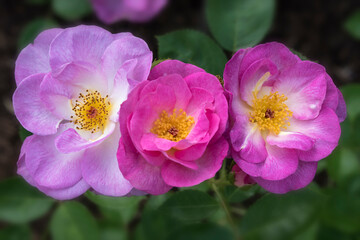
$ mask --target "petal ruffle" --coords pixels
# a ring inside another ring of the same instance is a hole
[[[165,182],[171,186],[182,187],[186,187],[195,185],[215,176],[216,173],[221,167],[223,160],[227,154],[228,150],[228,144],[224,138],[220,138],[219,140],[212,145],[208,146],[207,150],[201,158],[196,161],[198,166],[198,170],[193,170],[174,162],[171,161],[165,162],[161,169],[161,175]]]
[[[49,51],[51,69],[53,74],[57,74],[66,64],[73,63],[77,64],[86,63],[95,66],[100,66],[102,57],[105,50],[115,38],[111,33],[99,27],[83,25],[65,29],[53,40]]]
[[[281,132],[277,135],[271,134],[267,136],[266,141],[268,144],[277,146],[281,148],[298,149],[298,150],[307,151],[311,149],[314,146],[315,140],[301,133],[295,132]]]
[[[115,80],[115,75],[124,63],[130,60],[136,60],[136,61],[130,72],[129,69],[125,77],[130,79],[138,83],[147,79],[150,71],[152,60],[152,53],[148,47],[145,41],[139,38],[132,36],[127,36],[116,40],[111,43],[106,49],[101,59],[102,63],[102,69],[105,75],[109,82],[109,87],[111,90],[113,83],[110,83]]]
[[[286,104],[293,113],[293,117],[300,120],[307,120],[316,118],[321,110],[326,93],[326,87],[327,83],[325,77],[325,69],[321,65],[308,61],[302,61],[287,69],[281,72],[278,78],[274,83],[273,92],[277,91],[281,94],[283,94],[288,98],[285,102]]]
[[[299,156],[300,160],[307,161],[318,161],[328,156],[334,149],[338,144],[339,139],[341,131],[338,117],[332,109],[324,107],[321,111],[318,117],[312,120],[305,121],[301,121],[294,119],[291,120],[291,124],[288,128],[289,131],[301,133],[313,139],[315,145],[310,150],[306,151],[299,151]]]
[[[268,191],[278,194],[283,194],[291,191],[300,189],[308,185],[313,179],[315,175],[317,167],[317,163],[313,162],[304,162],[300,161],[297,169],[295,173],[286,178],[282,180],[276,181],[271,181],[260,178],[257,177],[253,178],[258,184]]]
[[[267,180],[281,180],[286,178],[292,174],[297,170],[299,159],[296,150],[292,149],[279,148],[275,146],[271,146],[267,145],[266,150],[267,148],[268,155],[265,161],[261,163],[251,163],[244,160],[237,161],[237,163],[242,170],[253,177],[260,177]]]
[[[151,71],[148,77],[148,80],[154,80],[160,77],[166,76],[172,74],[179,74],[184,78],[194,73],[199,72],[205,72],[204,70],[191,64],[184,63],[180,61],[176,60],[167,60],[165,61],[160,63],[155,66]]]
[[[31,75],[42,73],[46,73],[50,72],[49,55],[49,48],[51,43],[56,36],[64,30],[58,29],[54,28],[54,29],[45,30],[36,37],[33,44],[30,44],[21,51],[16,61],[15,66],[15,77],[17,85],[23,80]]]
[[[159,167],[150,164],[139,154],[133,151],[126,151],[122,142],[120,139],[120,142],[117,154],[118,161],[119,167],[124,177],[132,184],[134,188],[147,192],[151,194],[157,195],[165,193],[171,189],[172,187],[166,184],[162,178]]]
[[[61,154],[55,147],[54,141],[56,137],[56,134],[48,136],[43,136],[33,135],[30,142],[26,145],[25,154],[25,160],[26,168],[33,179],[36,186],[51,189],[58,189],[67,188],[72,186],[82,179],[80,165],[83,156],[83,152],[79,152],[70,154]]]
[[[98,193],[110,196],[123,196],[129,193],[133,188],[131,184],[125,179],[120,171],[117,160],[116,155],[118,144],[120,137],[120,133],[119,129],[115,129],[114,133],[110,136],[103,142],[100,145],[87,149],[84,154],[84,158],[81,164],[81,169],[83,177],[88,184]]]
[[[56,133],[58,126],[62,119],[56,116],[47,109],[45,104],[40,97],[40,85],[44,77],[44,74],[35,74],[37,75],[32,75],[21,82],[15,91],[13,97],[13,105],[16,117],[24,128],[33,133],[39,135],[47,135]]]

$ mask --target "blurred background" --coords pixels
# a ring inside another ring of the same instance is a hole
[[[0,188],[0,239],[108,239],[234,239],[234,229],[240,233],[241,239],[360,239],[360,53],[360,0],[305,0],[301,1],[271,0],[240,0],[169,0],[166,6],[150,22],[136,23],[125,20],[106,25],[97,18],[88,0],[0,0]],[[11,101],[15,88],[14,67],[18,53],[43,30],[54,27],[65,28],[82,24],[100,26],[113,33],[130,32],[146,41],[153,52],[156,59],[173,58],[196,64],[215,74],[221,75],[225,64],[237,49],[264,42],[275,41],[283,43],[304,59],[315,61],[325,66],[329,74],[343,93],[348,107],[348,118],[342,124],[342,135],[339,146],[330,157],[320,162],[314,182],[306,189],[279,196],[268,194],[257,186],[248,186],[241,188],[225,186],[220,199],[216,196],[208,181],[189,189],[175,189],[162,196],[146,196],[126,198],[114,198],[98,196],[90,192],[73,201],[59,202],[46,197],[16,176],[16,164],[22,141],[29,133],[22,129],[14,116]],[[224,199],[233,219],[229,220],[222,205]],[[240,24],[234,29],[233,16],[240,16]],[[239,40],[228,42],[233,33],[240,34]]]

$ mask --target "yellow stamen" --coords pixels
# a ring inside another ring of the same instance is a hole
[[[250,114],[249,122],[256,123],[260,130],[266,130],[277,135],[282,129],[286,129],[290,124],[288,121],[291,116],[292,116],[292,112],[288,108],[286,104],[284,103],[287,99],[284,94],[280,94],[277,92],[271,93],[262,97],[261,99],[257,98],[258,91],[256,86],[254,91],[252,92],[253,98],[253,110]],[[269,76],[268,72],[259,80],[267,79]]]
[[[84,130],[91,131],[91,133],[97,132],[99,131],[103,131],[106,125],[109,115],[111,108],[111,104],[109,100],[108,101],[108,96],[102,97],[98,91],[92,91],[86,90],[86,96],[80,93],[78,99],[71,101],[73,108],[74,114],[75,115],[71,116],[72,120],[76,126],[76,129],[80,130]]]
[[[158,137],[166,139],[177,142],[183,139],[185,139],[190,132],[192,127],[195,122],[193,116],[187,116],[186,112],[184,112],[181,108],[178,112],[175,108],[171,116],[167,111],[162,111],[158,119],[153,123],[153,127],[150,131],[158,136]]]

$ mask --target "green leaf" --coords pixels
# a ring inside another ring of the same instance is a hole
[[[212,240],[232,240],[234,239],[232,233],[226,228],[220,226],[213,223],[198,223],[200,224],[195,224],[183,226],[183,227],[178,229],[170,234],[170,236],[166,239],[171,240],[197,240],[201,239]]]
[[[52,7],[54,12],[60,17],[66,20],[71,21],[78,20],[84,17],[90,13],[91,13],[91,6],[89,0],[52,0]]]
[[[319,224],[317,221],[313,221],[315,222],[310,223],[307,227],[298,233],[294,236],[293,240],[317,240],[317,233],[319,228]]]
[[[0,239],[7,240],[30,240],[31,238],[31,233],[30,228],[26,225],[18,225],[20,226],[14,225],[16,226],[11,226],[4,228],[0,230]]]
[[[140,196],[122,197],[112,197],[100,195],[98,195],[90,191],[85,192],[85,196],[91,200],[91,201],[100,206],[113,209],[121,209],[128,208],[133,206],[137,206],[139,202],[140,201],[145,198],[144,196]]]
[[[253,196],[259,190],[259,186],[258,185],[250,186],[238,187],[230,185],[229,186],[225,186],[223,192],[224,197],[226,198],[229,203],[232,203],[241,202]]]
[[[66,240],[70,239],[83,240],[99,240],[99,231],[98,226],[95,219],[85,206],[77,202],[69,201],[70,202],[65,202],[60,205],[53,215],[50,224],[50,230],[52,239],[57,240]]]
[[[210,38],[204,34],[200,32],[193,30],[179,30],[161,36],[157,36],[159,48],[158,52],[159,58],[167,58],[176,59],[185,62],[193,64],[203,68],[210,73],[215,74],[221,74],[222,76],[227,59],[224,53],[220,47]]]
[[[249,208],[241,223],[241,231],[244,239],[264,239],[269,240],[274,239],[278,240],[283,239],[291,239],[304,230],[312,219],[321,201],[321,195],[307,189],[303,189],[296,192],[291,192],[285,195],[281,195],[269,194],[264,196]]]
[[[26,130],[24,127],[20,126],[19,131],[19,135],[22,142],[27,138],[27,137],[32,135],[32,133]]]
[[[181,222],[176,219],[172,218],[167,214],[166,214],[158,209],[169,197],[173,195],[172,191],[162,195],[150,196],[148,200],[145,205],[140,222],[136,230],[135,235],[135,240],[154,240],[152,239],[161,240],[165,240],[171,231],[181,226]]]
[[[42,216],[49,211],[54,201],[53,199],[47,197],[41,193],[35,188],[31,186],[22,179],[17,177],[9,179],[0,182],[0,220],[13,223],[24,223],[38,218]]]
[[[209,216],[215,212],[219,207],[219,206],[216,200],[205,193],[200,191],[194,190],[186,190],[184,191],[177,192],[173,195],[161,206],[161,210],[165,213],[173,217],[181,220],[190,221],[195,221],[203,219]]]
[[[45,18],[40,18],[42,19],[37,19],[33,20],[26,25],[25,26],[22,30],[19,37],[17,46],[18,46],[19,51],[25,47],[29,44],[32,43],[37,36],[38,34],[47,29],[54,28],[58,27],[58,25],[54,20]]]
[[[342,232],[352,234],[360,232],[360,223],[359,219],[360,213],[360,175],[356,175],[351,178],[347,179],[347,182],[340,188],[332,189],[329,198],[323,204],[322,218],[326,225],[330,226]]]
[[[191,190],[197,190],[201,191],[206,192],[210,189],[210,185],[208,181],[205,181],[197,185],[190,187],[184,187],[180,188],[180,191]]]
[[[100,226],[100,239],[103,240],[126,240],[127,238],[126,234],[125,229],[119,227],[113,226],[104,225]]]
[[[360,163],[358,158],[356,154],[352,151],[344,147],[339,147],[326,159],[327,165],[327,169],[330,176],[335,182],[339,183],[339,184],[343,182],[351,176],[356,174],[360,174]]]
[[[341,91],[344,97],[346,104],[347,109],[348,117],[351,121],[354,121],[357,116],[358,114],[359,116],[360,110],[359,106],[360,104],[360,84],[356,83],[357,84],[349,84],[341,88]]]
[[[105,217],[115,220],[117,218],[121,218],[125,222],[129,222],[137,212],[138,206],[141,200],[145,198],[144,196],[119,197],[113,197],[98,195],[90,191],[85,193],[85,196],[100,207],[100,209]]]
[[[234,52],[241,48],[252,47],[261,41],[270,29],[273,20],[275,8],[275,0],[226,0],[226,4],[223,0],[207,0],[206,9],[206,17],[211,32],[215,38],[220,44],[221,46],[230,51]]]
[[[360,40],[360,9],[358,9],[350,15],[346,20],[344,24],[344,27],[347,32],[353,37],[358,40]]]
[[[157,210],[150,210],[152,211],[147,211],[143,213],[140,223],[137,230],[137,239],[150,240],[165,240],[170,233],[171,232],[181,226],[182,223],[178,220],[173,218],[161,211]]]
[[[321,225],[319,228],[317,239],[318,240],[353,240],[356,239],[347,234],[331,227],[325,225]],[[305,240],[307,240],[306,238]]]

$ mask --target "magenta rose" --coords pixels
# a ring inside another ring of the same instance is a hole
[[[118,163],[123,176],[137,189],[153,194],[163,194],[173,187],[186,187],[196,185],[207,179],[212,178],[220,168],[228,150],[228,144],[222,135],[226,127],[228,116],[228,104],[222,86],[216,77],[193,65],[174,60],[167,60],[157,65],[151,70],[148,80],[138,85],[129,95],[127,100],[122,105],[120,112],[120,127],[122,136],[118,151]]]
[[[168,0],[91,0],[94,9],[99,19],[105,23],[110,24],[122,20],[128,20],[134,22],[145,22],[149,20],[159,13],[166,4]]]
[[[316,172],[317,162],[330,154],[337,145],[341,131],[339,123],[346,118],[346,107],[342,95],[326,72],[324,67],[314,62],[301,60],[282,44],[273,42],[246,49],[239,50],[226,65],[224,73],[225,88],[230,94],[230,132],[231,152],[234,159],[240,168],[249,175],[260,185],[272,193],[283,193],[302,188],[311,182]]]
[[[146,80],[151,68],[152,54],[145,42],[129,33],[113,34],[103,29],[93,26],[79,26],[74,28],[45,30],[35,39],[34,43],[29,45],[21,51],[16,62],[15,75],[17,88],[13,96],[13,104],[16,116],[22,125],[34,134],[26,139],[22,147],[18,165],[18,173],[30,183],[46,194],[58,199],[68,199],[76,197],[91,189],[101,194],[113,196],[123,196],[128,194],[134,187],[125,179],[118,168],[116,155],[120,134],[118,116],[121,103],[126,100],[128,92],[141,81]]]

